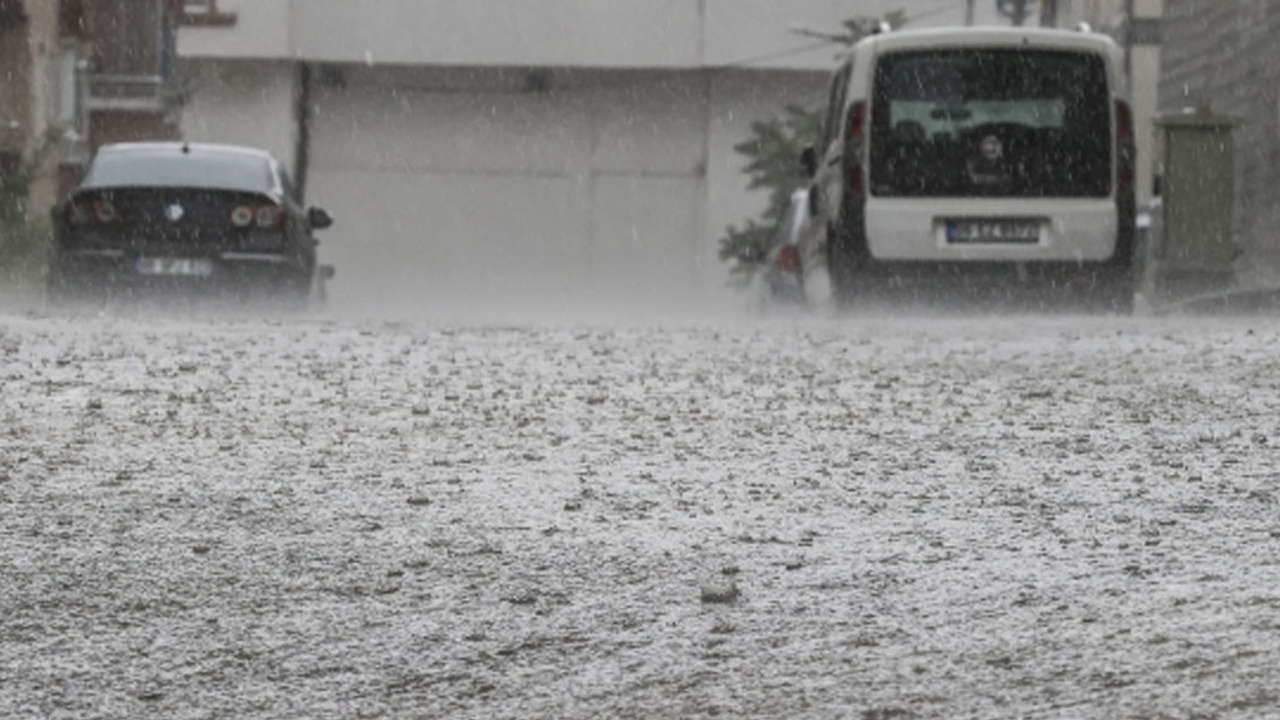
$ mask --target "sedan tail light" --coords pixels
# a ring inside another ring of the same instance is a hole
[[[256,215],[256,223],[259,228],[266,229],[270,229],[278,227],[280,223],[282,215],[279,207],[274,205],[262,205],[257,208]]]
[[[80,226],[87,225],[93,222],[95,218],[92,205],[91,203],[81,201],[72,203],[69,207],[67,217],[72,225]]]
[[[244,228],[253,224],[262,229],[273,229],[280,225],[282,217],[282,212],[279,206],[272,204],[265,204],[261,205],[244,205],[236,207],[232,212],[230,217],[232,225],[237,228]]]
[[[252,223],[254,219],[254,209],[249,206],[238,206],[232,212],[230,218],[233,226],[239,228],[246,227]]]
[[[118,221],[120,217],[118,212],[112,203],[106,200],[99,200],[92,203],[93,216],[101,223],[106,224]]]

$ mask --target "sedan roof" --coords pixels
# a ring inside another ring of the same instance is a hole
[[[225,144],[170,142],[128,142],[103,145],[98,151],[98,154],[137,153],[167,154],[174,153],[185,153],[197,156],[215,154],[234,154],[252,156],[272,160],[271,154],[264,150],[251,147]]]

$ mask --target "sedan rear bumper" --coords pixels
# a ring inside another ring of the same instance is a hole
[[[209,255],[178,255],[159,252],[138,253],[107,249],[78,249],[60,251],[52,264],[50,276],[51,289],[68,293],[128,291],[165,288],[199,293],[238,292],[250,289],[257,291],[303,291],[310,287],[314,268],[300,259],[277,253],[227,252]]]

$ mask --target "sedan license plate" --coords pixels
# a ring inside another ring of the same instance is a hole
[[[1044,221],[1039,219],[958,219],[945,221],[946,241],[951,244],[1039,244]]]
[[[141,275],[168,276],[206,277],[213,274],[213,264],[211,260],[206,258],[142,257],[137,260],[135,266],[136,272]]]

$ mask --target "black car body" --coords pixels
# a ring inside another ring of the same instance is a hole
[[[288,175],[268,152],[245,147],[179,143],[124,143],[100,148],[78,188],[53,211],[56,245],[50,272],[50,290],[55,298],[118,293],[165,287],[187,291],[249,291],[296,299],[309,297],[319,275],[314,231],[329,226],[333,220],[320,208],[303,209],[296,200]]]

